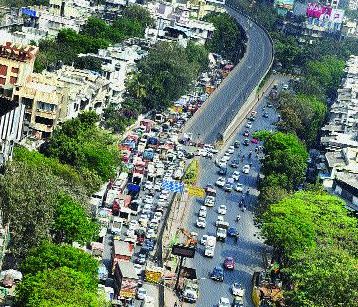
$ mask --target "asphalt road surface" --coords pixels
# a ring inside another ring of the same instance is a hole
[[[259,162],[254,153],[251,160],[247,158],[250,150],[254,151],[256,145],[250,143],[249,147],[240,144],[240,148],[236,149],[230,161],[237,158],[239,154],[247,157],[241,162],[239,168],[235,169],[228,167],[228,173],[226,178],[230,177],[234,170],[241,171],[239,182],[244,184],[244,193],[250,186],[250,195],[245,197],[246,211],[242,212],[238,205],[243,194],[235,191],[228,193],[217,187],[217,204],[212,208],[208,208],[206,229],[199,229],[195,225],[199,209],[204,200],[194,199],[188,215],[187,228],[191,231],[199,232],[199,240],[203,234],[216,235],[215,221],[218,215],[217,210],[220,204],[227,205],[227,212],[224,218],[230,225],[238,228],[240,235],[238,242],[231,238],[227,238],[225,242],[217,242],[214,258],[204,257],[204,246],[199,244],[194,259],[186,259],[186,265],[196,268],[200,287],[199,299],[196,305],[204,307],[217,306],[220,297],[228,297],[232,302],[231,285],[235,282],[239,282],[246,288],[245,301],[245,306],[252,306],[251,299],[251,282],[253,272],[262,268],[262,253],[266,248],[262,239],[257,236],[258,230],[253,223],[253,209],[256,204],[257,193],[256,186],[256,180],[260,166]],[[250,131],[265,129],[270,130],[275,128],[273,124],[277,119],[277,115],[274,109],[265,107],[270,117],[264,119],[262,110],[266,102],[264,97],[257,107],[258,114]],[[213,160],[201,158],[200,180],[198,185],[204,187],[208,184],[215,184],[218,177],[218,168]],[[211,280],[209,276],[214,267],[218,265],[222,265],[226,256],[235,257],[235,271],[225,270],[224,282],[218,282]],[[247,121],[245,120],[234,139],[242,142],[245,137],[242,135]],[[248,175],[242,173],[242,166],[252,161],[252,168]],[[242,219],[237,223],[236,218],[239,213]],[[227,147],[232,144],[226,144]]]
[[[232,120],[253,90],[264,76],[270,65],[272,57],[272,45],[270,40],[266,33],[257,25],[238,13],[229,9],[230,14],[242,25],[248,35],[247,50],[240,62],[219,87],[209,98],[200,109],[186,125],[184,132],[193,134],[193,140],[205,143],[216,143],[219,133],[223,133]]]

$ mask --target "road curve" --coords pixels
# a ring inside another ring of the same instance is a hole
[[[214,92],[187,124],[184,130],[185,133],[193,133],[193,141],[199,141],[205,143],[213,143],[217,141],[220,134],[222,134],[243,105],[249,96],[265,75],[271,64],[273,56],[273,49],[271,40],[265,31],[255,23],[249,20],[249,18],[229,8],[228,11],[246,31],[248,37],[246,53],[239,63],[230,74]]]

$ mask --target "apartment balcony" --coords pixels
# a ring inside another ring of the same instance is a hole
[[[37,116],[49,119],[55,120],[57,117],[57,111],[49,111],[40,109],[36,109],[35,114]]]
[[[54,129],[54,125],[49,125],[37,123],[31,123],[30,126],[31,129],[39,131],[39,132],[52,133]]]

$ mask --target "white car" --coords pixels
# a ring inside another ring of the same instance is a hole
[[[225,297],[221,297],[219,301],[218,307],[230,307],[231,305],[230,301],[229,299]]]
[[[215,226],[216,225],[217,227],[218,224],[224,222],[224,217],[221,215],[220,214],[217,218]]]
[[[205,245],[208,237],[208,235],[203,235],[200,242],[202,245]]]
[[[154,218],[158,219],[159,221],[162,217],[163,213],[158,211],[157,210],[154,214]]]
[[[156,238],[157,236],[155,230],[151,228],[150,227],[146,233],[146,237],[150,239],[151,238]]]
[[[130,229],[137,230],[139,227],[139,222],[136,220],[131,220],[131,222],[129,224],[128,228]]]
[[[206,219],[202,217],[198,217],[198,219],[196,221],[196,226],[200,228],[205,228],[206,226]]]
[[[137,275],[141,276],[143,271],[143,266],[139,264],[135,263],[133,265]]]
[[[157,182],[154,186],[154,190],[156,191],[160,191],[162,188],[162,183],[161,182]]]
[[[170,192],[166,190],[163,190],[159,196],[159,199],[166,200],[169,198]]]
[[[209,195],[207,196],[206,197],[204,203],[205,206],[209,207],[213,207],[215,204],[215,197],[210,195]]]
[[[148,190],[152,190],[154,186],[153,187],[153,182],[149,181],[148,180],[145,184],[145,189]]]
[[[240,172],[238,171],[234,171],[231,177],[236,181],[238,181],[240,177]]]
[[[235,151],[234,146],[230,146],[227,151],[229,154],[233,154]]]
[[[167,206],[168,202],[167,201],[163,199],[159,199],[157,203],[158,206],[162,206],[163,207]]]
[[[224,186],[226,182],[225,178],[223,177],[219,177],[215,184],[220,187],[224,187]]]
[[[247,164],[246,166],[245,164],[242,170],[243,173],[245,174],[249,174],[251,166],[250,168],[250,165]]]
[[[140,300],[145,300],[147,296],[147,292],[145,288],[141,287],[139,289],[138,287],[137,294],[137,298]]]
[[[227,168],[227,162],[225,161],[221,162],[221,160],[218,164],[219,167],[222,168]]]
[[[232,292],[232,293],[234,296],[238,296],[243,297],[244,295],[245,290],[244,289],[241,285],[242,284],[236,283],[234,283],[231,288]]]
[[[252,129],[252,122],[250,121],[248,121],[245,127],[250,129],[251,127]]]
[[[196,154],[199,156],[206,157],[208,153],[208,151],[204,149],[199,149]]]
[[[154,200],[152,196],[146,196],[144,199],[144,203],[149,204],[153,204]]]
[[[218,209],[218,214],[223,215],[225,215],[227,211],[227,207],[224,205],[220,205]]]
[[[239,183],[236,184],[234,190],[235,188],[235,191],[239,192],[243,192],[243,186],[244,188],[243,184]]]
[[[207,214],[207,211],[205,210],[200,209],[198,215],[200,217],[206,218]]]

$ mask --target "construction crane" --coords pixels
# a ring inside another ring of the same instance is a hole
[[[177,236],[181,235],[180,234],[180,233],[184,235],[185,239],[185,240],[178,241],[183,244],[185,246],[196,246],[197,244],[197,236],[194,235],[187,230],[183,228],[179,228],[177,232]]]

